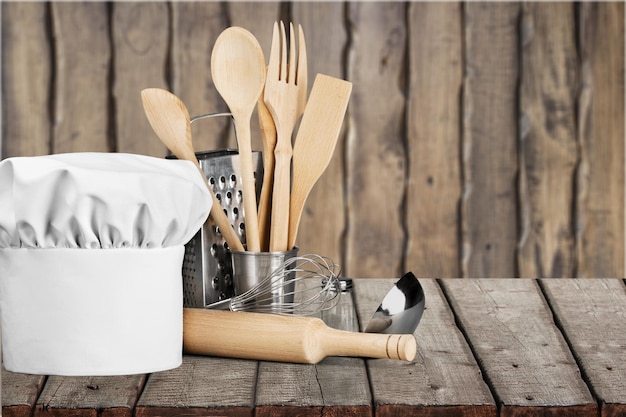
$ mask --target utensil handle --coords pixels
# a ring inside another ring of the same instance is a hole
[[[270,238],[270,251],[284,251],[292,249],[288,245],[289,211],[290,202],[291,168],[292,151],[291,138],[279,129],[277,144],[275,150],[275,161],[274,182],[272,200],[271,229]]]
[[[412,360],[416,353],[416,342],[413,335],[366,334],[343,331],[330,328],[317,318],[244,312],[234,312],[185,308],[184,313],[184,327],[183,336],[184,348],[187,353],[247,359],[303,363],[317,363],[329,355],[352,356]]]
[[[261,251],[269,251],[270,224],[271,210],[271,197],[273,189],[274,166],[275,164],[274,153],[276,142],[276,130],[272,116],[264,101],[264,96],[262,93],[258,101],[258,118],[262,136],[263,148],[263,180],[259,202],[258,211],[259,235]]]
[[[351,332],[339,330],[331,328],[327,328],[320,336],[320,343],[322,344],[324,353],[328,356],[355,356],[372,358],[395,359],[406,361],[411,361],[415,358],[417,349],[416,341],[414,336],[410,334],[383,334]]]
[[[260,251],[259,229],[258,225],[256,196],[254,174],[252,157],[250,123],[249,125],[250,116],[244,117],[236,116],[237,135],[238,147],[241,171],[245,222],[246,244],[248,251],[256,252]],[[248,122],[238,123],[237,123],[240,119]]]

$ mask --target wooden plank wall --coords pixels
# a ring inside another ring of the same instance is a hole
[[[146,87],[168,88],[183,99],[193,116],[227,110],[212,84],[209,65],[212,46],[220,31],[231,25],[243,26],[256,35],[268,57],[272,24],[277,18],[302,23],[307,41],[310,75],[320,72],[353,81],[354,87],[346,123],[333,160],[307,202],[298,241],[301,251],[325,254],[343,265],[344,275],[356,277],[396,277],[408,269],[423,277],[624,277],[624,4],[620,2],[485,2],[357,2],[229,3],[207,2],[51,2],[3,2],[2,7],[2,157],[83,151],[133,152],[163,157],[167,152],[150,129],[140,105],[139,91]],[[194,123],[195,147],[202,150],[236,146],[228,118]],[[261,149],[256,121],[254,148]]]

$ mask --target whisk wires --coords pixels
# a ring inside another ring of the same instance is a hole
[[[232,311],[249,311],[282,314],[313,315],[333,307],[339,302],[339,279],[340,267],[329,258],[314,254],[308,254],[288,259],[278,268],[273,271],[264,278],[253,288],[232,298],[229,306]]]

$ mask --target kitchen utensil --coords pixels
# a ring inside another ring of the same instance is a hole
[[[171,152],[179,159],[189,160],[195,164],[209,191],[213,201],[210,214],[220,230],[230,248],[237,250],[243,250],[243,246],[232,227],[204,174],[196,157],[192,142],[189,113],[183,102],[175,95],[165,90],[156,88],[149,88],[141,91],[141,97],[145,113],[155,133]]]
[[[250,131],[250,118],[264,87],[266,76],[266,65],[262,50],[256,38],[248,31],[240,27],[229,27],[218,36],[211,55],[211,71],[214,85],[228,106],[235,120],[242,175],[246,232],[247,240],[247,249],[255,252],[260,251],[260,247],[256,197],[254,182],[254,172],[252,162],[252,155]]]
[[[287,42],[284,25],[281,21],[279,34],[278,23],[274,23],[271,49],[264,95],[264,99],[273,117],[277,132],[277,141],[275,149],[275,164],[270,237],[270,251],[283,251],[288,250],[289,207],[291,178],[292,134],[295,125],[298,119],[303,112],[306,102],[307,78],[307,64],[305,40],[301,26],[299,28],[297,61],[293,24],[290,24],[289,63],[287,59]]]
[[[337,290],[339,268],[331,259],[318,255],[304,255],[289,258],[263,278],[254,286],[245,292],[228,299],[206,306],[210,309],[218,309],[236,311],[246,311],[303,315],[312,315],[333,307],[339,299]],[[244,267],[254,270],[256,265],[250,265],[255,259],[248,256],[251,252],[239,252],[248,257],[241,260],[249,264]],[[233,260],[235,273],[237,273],[237,262],[234,256]],[[260,253],[255,255],[262,255],[268,253]]]
[[[257,109],[262,138],[263,148],[263,159],[264,171],[260,199],[259,197],[258,216],[260,244],[262,251],[269,251],[269,241],[271,210],[271,199],[273,187],[274,169],[275,160],[274,153],[277,138],[276,137],[277,132],[270,112],[266,105],[262,94],[258,101]]]
[[[289,232],[288,247],[294,247],[304,204],[311,190],[329,164],[337,142],[352,89],[352,83],[322,74],[317,74],[311,92],[297,135],[293,151],[293,180],[289,213]]]
[[[232,252],[231,256],[233,267],[233,279],[235,291],[235,295],[240,295],[248,291],[253,288],[257,288],[265,278],[276,270],[283,267],[283,264],[290,259],[298,255],[298,247],[289,251],[277,252]],[[276,277],[275,282],[276,287],[272,294],[274,301],[270,299],[265,303],[281,303],[285,301],[289,301],[293,302],[293,296],[288,300],[284,299],[283,295],[289,285],[288,281],[293,279],[296,276],[285,269],[284,274],[280,277]],[[269,288],[260,289],[260,292],[269,290]]]
[[[418,325],[425,307],[425,296],[421,285],[415,276],[412,272],[408,272],[400,278],[386,295],[365,329],[365,333],[406,334],[413,334]]]
[[[354,356],[396,359],[410,361],[414,359],[417,349],[415,337],[409,334],[397,335],[350,332],[329,328],[320,318],[244,312],[236,312],[186,308],[183,313],[184,319],[183,343],[185,351],[190,354],[196,354],[260,360],[305,363],[317,363],[327,356]]]
[[[185,246],[185,256],[183,260],[182,274],[183,278],[183,301],[185,307],[204,307],[208,304],[234,296],[233,275],[231,257],[231,252],[213,219],[209,217],[203,226]],[[235,149],[214,150],[216,151],[197,152],[196,156],[207,179],[221,204],[221,207],[232,224],[241,242],[245,245],[246,237],[244,224],[243,195],[241,183],[240,157]],[[252,152],[256,178],[261,178],[263,174],[262,158],[259,152]],[[261,181],[256,181],[256,195],[260,195]],[[199,119],[195,117],[192,122]]]

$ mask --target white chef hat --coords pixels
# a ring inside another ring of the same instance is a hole
[[[6,370],[26,373],[64,375],[115,375],[153,372],[178,367],[182,360],[182,265],[184,246],[202,226],[210,212],[211,198],[194,164],[190,162],[119,153],[74,153],[45,156],[9,158],[0,163],[0,309],[4,363]]]

